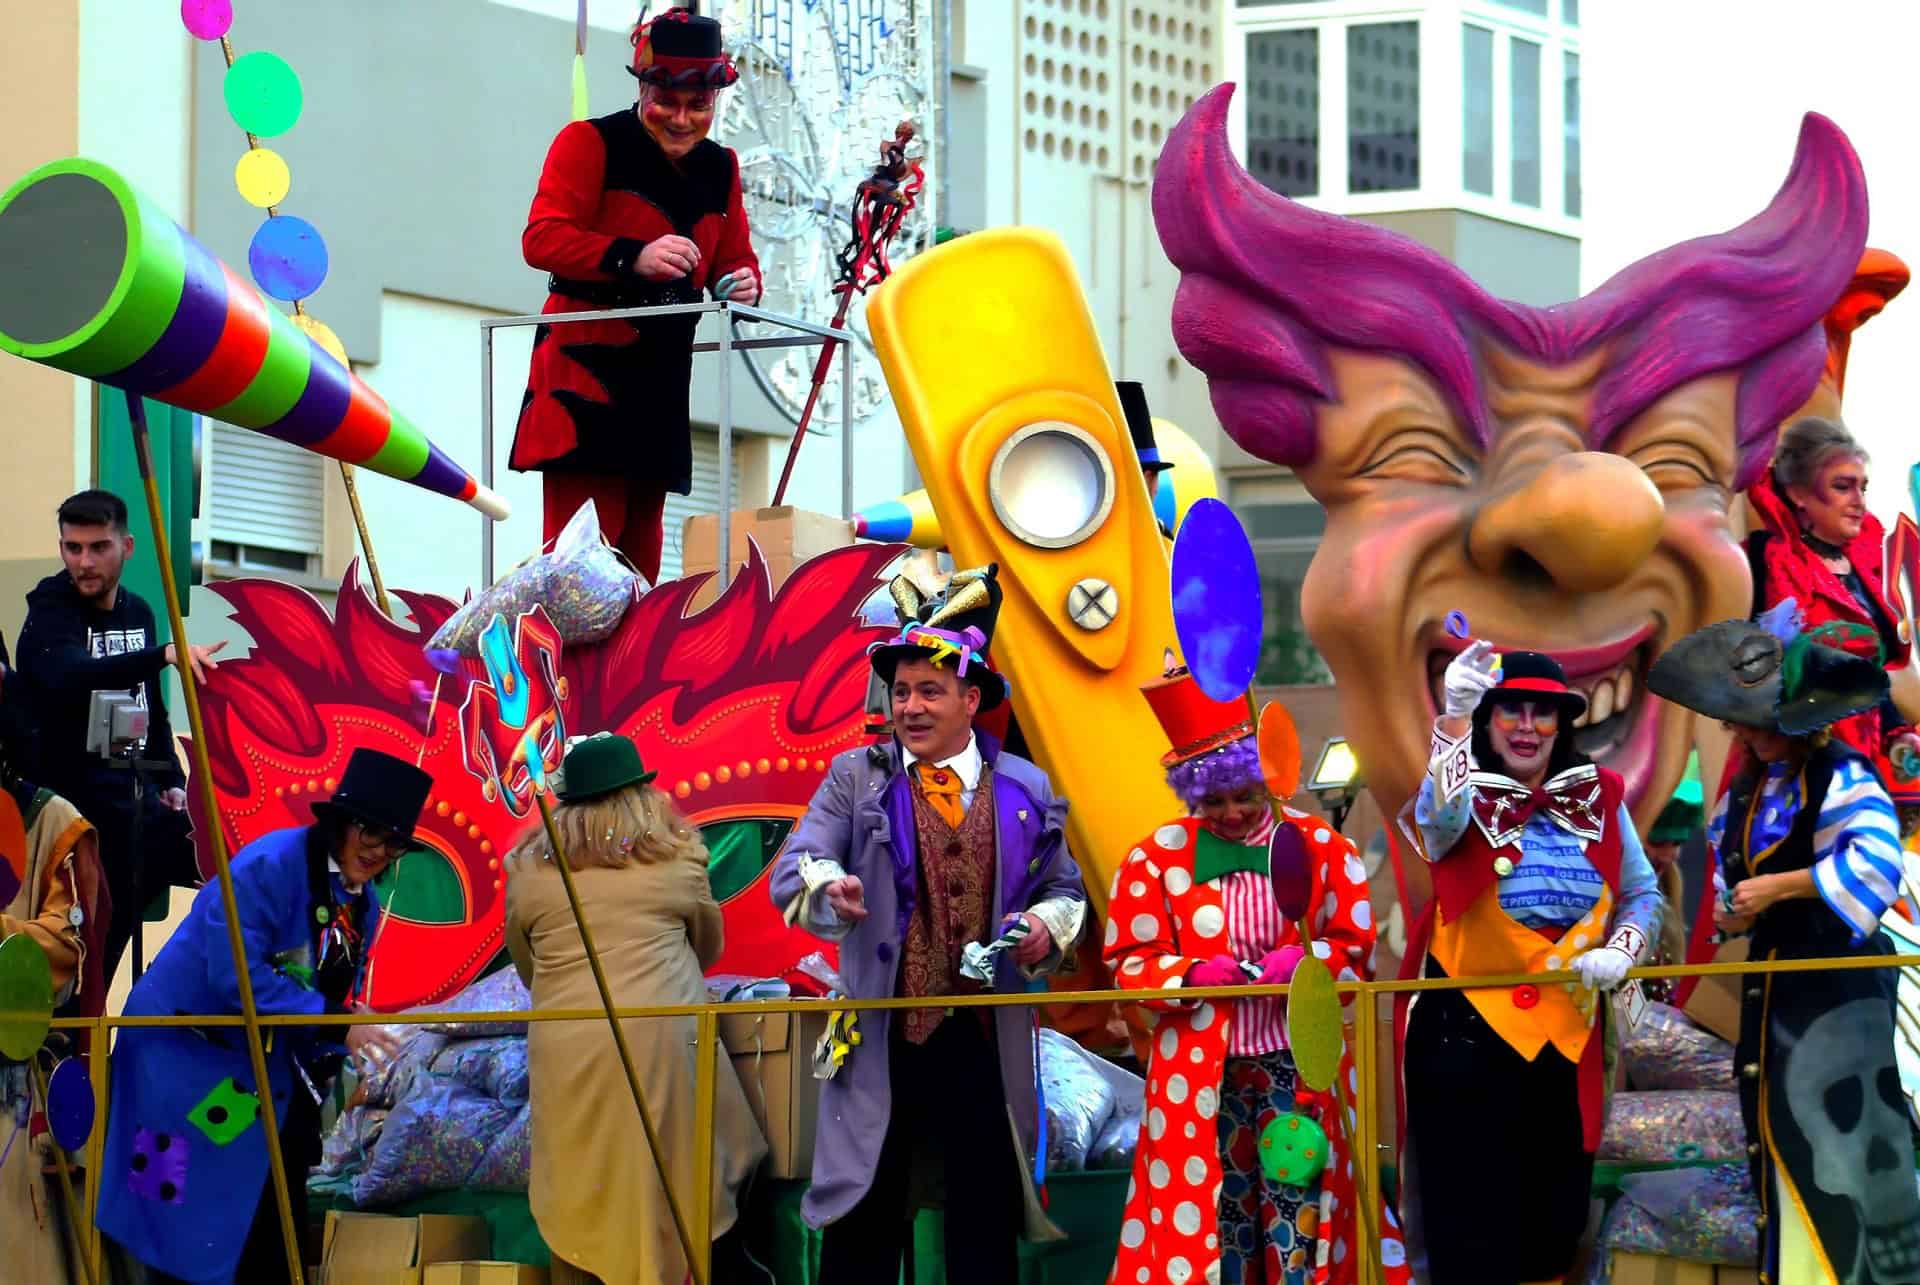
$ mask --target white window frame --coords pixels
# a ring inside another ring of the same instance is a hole
[[[1485,0],[1339,0],[1245,8],[1227,0],[1222,65],[1226,79],[1244,86],[1247,76],[1246,37],[1262,32],[1313,28],[1319,31],[1320,192],[1299,200],[1306,206],[1348,216],[1432,209],[1457,209],[1574,238],[1581,237],[1582,220],[1565,214],[1564,53],[1581,53],[1579,28],[1564,25],[1557,1],[1551,18],[1541,18]],[[1347,28],[1406,20],[1420,23],[1420,186],[1408,190],[1354,194],[1348,191]],[[1462,26],[1470,24],[1493,33],[1494,194],[1490,197],[1464,189]],[[1542,206],[1536,209],[1512,201],[1511,40],[1517,36],[1541,46]],[[1246,99],[1241,93],[1229,115],[1228,139],[1237,157],[1246,158]]]

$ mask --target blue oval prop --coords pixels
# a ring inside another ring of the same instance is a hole
[[[1203,692],[1219,702],[1242,700],[1258,668],[1263,620],[1261,588],[1254,553],[1242,526],[1227,504],[1211,497],[1196,501],[1180,525],[1173,549],[1171,587],[1175,630],[1186,664]]]
[[[1307,915],[1311,900],[1311,860],[1305,839],[1296,827],[1282,820],[1275,828],[1269,843],[1269,877],[1275,900],[1283,916],[1290,921],[1299,921]]]
[[[66,1057],[57,1065],[47,1083],[46,1106],[49,1128],[56,1143],[67,1153],[77,1153],[83,1149],[91,1133],[95,1117],[95,1099],[84,1060]]]
[[[324,240],[312,224],[295,216],[279,215],[265,220],[256,231],[249,248],[249,267],[260,289],[271,297],[285,301],[302,300],[313,294],[325,280],[328,270],[328,255]]]

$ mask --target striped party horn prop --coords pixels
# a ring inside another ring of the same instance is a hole
[[[464,501],[496,521],[509,515],[506,502],[442,452],[417,428],[112,168],[85,158],[69,158],[35,169],[0,196],[0,350],[244,428]]]

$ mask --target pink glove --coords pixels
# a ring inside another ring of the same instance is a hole
[[[1246,984],[1248,980],[1237,960],[1230,956],[1222,954],[1194,966],[1187,972],[1186,983],[1193,986],[1214,987]]]
[[[1307,952],[1302,946],[1288,945],[1269,952],[1261,960],[1261,973],[1258,981],[1259,985],[1282,985],[1288,983]]]

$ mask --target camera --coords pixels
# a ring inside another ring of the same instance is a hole
[[[144,746],[148,731],[149,713],[144,701],[130,692],[94,691],[91,698],[88,719],[87,752],[108,760],[137,758]]]

